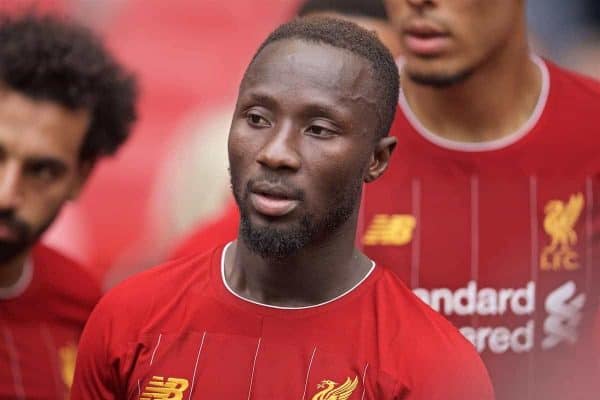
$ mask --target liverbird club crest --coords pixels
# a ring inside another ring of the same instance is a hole
[[[574,228],[579,218],[584,206],[584,197],[582,193],[578,193],[570,196],[568,202],[564,202],[559,200],[552,200],[548,202],[544,210],[546,214],[543,225],[545,232],[550,236],[551,240],[550,244],[544,247],[540,255],[540,266],[542,270],[559,271],[562,267],[566,270],[574,270],[579,267],[578,260],[578,255],[572,246],[576,245],[578,240],[577,235]]]
[[[348,377],[345,382],[340,385],[334,381],[328,380],[324,380],[319,384],[317,385],[317,389],[322,389],[315,394],[312,398],[312,400],[345,400],[349,398],[352,394],[358,385],[358,380],[356,376],[353,381]]]

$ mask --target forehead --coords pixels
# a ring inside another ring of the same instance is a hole
[[[52,156],[62,158],[77,157],[89,123],[89,113],[83,110],[74,111],[51,101],[35,100],[16,91],[2,87],[0,91],[0,144],[7,151],[23,156]]]
[[[272,43],[265,47],[250,66],[247,71],[240,89],[240,95],[249,90],[261,89],[268,90],[274,95],[289,96],[293,93],[295,98],[304,93],[310,97],[324,99],[339,105],[349,105],[366,101],[375,95],[372,67],[368,61],[362,57],[347,50],[325,44],[308,42],[297,39],[284,39]]]

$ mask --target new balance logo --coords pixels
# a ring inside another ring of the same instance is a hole
[[[547,298],[545,304],[546,311],[549,315],[544,322],[544,332],[546,336],[543,340],[541,345],[543,349],[548,350],[564,342],[574,344],[577,340],[578,336],[577,329],[582,317],[581,311],[584,306],[586,298],[585,294],[580,294],[575,296],[576,290],[576,286],[574,282],[570,281],[564,284],[550,294]]]
[[[363,238],[363,244],[369,246],[380,245],[384,245],[400,246],[409,243],[412,239],[414,229],[416,225],[416,220],[414,216],[405,214],[396,214],[390,215],[382,214],[378,214],[373,219]]]
[[[188,387],[189,383],[187,379],[177,378],[170,378],[166,379],[159,376],[153,376],[151,380],[146,387],[144,391],[140,396],[140,400],[168,399],[171,400],[182,400],[184,392]]]

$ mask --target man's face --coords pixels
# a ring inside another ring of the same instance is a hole
[[[28,249],[51,223],[65,201],[75,196],[87,171],[79,162],[79,153],[89,121],[89,113],[82,111],[72,111],[57,104],[47,101],[38,101],[1,86],[0,91],[0,263],[6,262]]]
[[[401,36],[403,57],[405,57],[405,72],[414,82],[435,86],[447,86],[464,80],[475,70],[506,45],[512,35],[518,34],[518,27],[523,15],[523,0],[385,0],[392,22]]]
[[[232,187],[242,218],[240,236],[251,249],[265,258],[279,258],[291,255],[308,244],[315,243],[340,229],[357,211],[362,185],[375,145],[375,132],[378,121],[375,105],[376,96],[370,63],[348,51],[330,46],[289,39],[274,42],[264,49],[249,68],[241,85],[229,137],[229,153]]]

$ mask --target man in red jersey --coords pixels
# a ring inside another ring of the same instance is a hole
[[[66,399],[73,375],[77,342],[86,320],[101,293],[96,283],[88,273],[68,259],[38,243],[40,236],[51,224],[66,201],[76,197],[95,162],[104,155],[113,153],[127,137],[134,115],[135,86],[132,80],[105,51],[99,42],[85,29],[54,18],[28,15],[0,18],[0,399]]]
[[[366,189],[359,227],[359,239],[366,254],[390,267],[426,302],[452,321],[479,351],[490,372],[498,399],[597,399],[599,354],[593,328],[600,292],[597,245],[600,165],[600,84],[557,67],[528,52],[524,0],[388,0],[387,5],[403,44],[400,107],[391,133],[399,139],[395,159],[384,179]]]
[[[387,134],[395,112],[398,93],[398,71],[392,56],[374,35],[349,22],[326,18],[307,18],[285,24],[270,35],[257,52],[243,78],[229,136],[229,157],[233,192],[241,212],[240,237],[236,241],[203,254],[182,258],[134,277],[107,295],[92,314],[82,337],[73,390],[73,399],[122,399],[193,398],[272,399],[282,397],[305,399],[371,399],[484,400],[493,398],[487,374],[473,347],[442,317],[416,298],[388,269],[376,265],[353,246],[362,185],[375,180],[384,172],[396,140]]]

